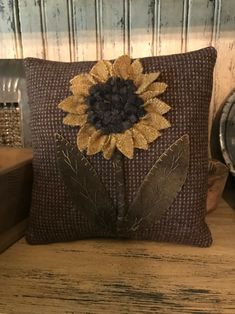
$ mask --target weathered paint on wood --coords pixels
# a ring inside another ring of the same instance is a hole
[[[93,240],[87,240],[49,245],[33,246],[27,245],[23,239],[9,249],[0,256],[0,313],[27,314],[104,313],[145,313],[226,314],[235,314],[235,270],[234,266],[235,256],[234,241],[235,213],[223,202],[217,210],[208,216],[208,222],[212,231],[214,242],[213,246],[205,249],[186,246],[143,241]]]
[[[46,57],[44,39],[44,32],[42,26],[42,14],[41,6],[38,1],[34,0],[35,1],[27,0],[19,0],[19,16],[21,28],[22,51],[23,57],[31,57],[44,58]],[[5,56],[1,56],[2,58]]]
[[[187,35],[187,41],[186,46],[188,51],[194,50],[209,46],[212,44],[214,11],[215,0],[212,1],[208,0],[189,0],[188,12]]]
[[[98,0],[72,0],[72,20],[73,40],[72,40],[74,47],[74,60],[77,61],[93,60],[100,59],[101,43],[100,25],[101,21],[100,22],[101,17],[99,12],[100,8],[97,4]]]
[[[218,52],[218,57],[215,72],[216,76],[215,87],[215,102],[214,111],[219,108],[220,105],[235,86],[235,1],[224,0],[221,4],[221,8],[219,21],[219,31],[218,38],[215,44]]]
[[[17,29],[16,25],[15,14],[14,6],[12,1],[8,1],[0,0],[0,57],[11,58],[16,58],[20,57],[18,50],[17,44],[19,43],[16,35]]]
[[[44,30],[45,42],[46,59],[59,60],[70,61],[70,48],[69,31],[68,14],[68,10],[67,1],[61,0],[45,0],[42,2],[43,8],[43,17],[45,28]]]
[[[155,54],[161,55],[179,53],[183,51],[184,40],[183,35],[183,23],[184,15],[184,0],[165,0],[161,1],[159,9],[159,16],[160,20],[159,25],[160,25],[159,30],[159,42]]]
[[[145,0],[143,3],[143,0],[129,0],[129,20],[130,52],[131,57],[135,58],[138,57],[144,57],[153,55],[153,43],[154,39],[153,35],[155,26],[157,22],[156,20],[157,18],[155,15],[155,8],[156,4],[154,0]]]
[[[212,119],[216,110],[235,84],[235,0],[54,0],[0,0],[0,58],[17,58],[29,56],[68,61],[79,60],[96,60],[101,58],[112,59],[123,53],[127,53],[134,57],[168,54],[183,52],[201,48],[213,44],[218,50],[218,59],[215,72],[215,86],[210,110]]]
[[[125,53],[124,30],[125,25],[124,10],[124,4],[123,0],[109,1],[111,0],[103,0],[101,9],[102,13],[101,25],[102,29],[102,57],[105,59],[109,59],[110,57],[115,58]]]

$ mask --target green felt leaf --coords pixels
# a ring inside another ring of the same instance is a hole
[[[59,168],[72,200],[76,208],[88,217],[90,223],[95,223],[102,231],[106,230],[112,232],[114,232],[116,228],[116,211],[100,179],[92,165],[82,153],[78,149],[74,147],[60,135],[56,133],[57,159]]]
[[[184,135],[171,145],[159,158],[146,176],[139,189],[132,204],[131,205],[124,220],[124,224],[127,232],[134,232],[142,228],[149,228],[155,221],[159,220],[164,213],[170,206],[173,202],[181,189],[186,179],[189,165],[189,139],[188,135]]]

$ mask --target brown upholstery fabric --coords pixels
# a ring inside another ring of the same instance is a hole
[[[172,127],[162,132],[162,136],[151,145],[148,151],[135,149],[134,160],[125,159],[124,165],[125,173],[126,201],[129,205],[143,179],[159,156],[176,140],[184,134],[188,134],[190,139],[190,165],[187,180],[174,202],[159,221],[143,232],[136,232],[134,239],[146,239],[175,242],[189,244],[205,247],[211,245],[212,241],[210,232],[204,221],[205,213],[207,187],[208,143],[208,111],[211,95],[213,71],[216,55],[215,48],[210,47],[196,51],[177,55],[144,58],[141,59],[145,72],[162,72],[159,80],[168,83],[168,89],[160,98],[170,104],[173,109],[166,114],[167,119],[171,122]],[[95,62],[62,63],[30,58],[26,58],[25,63],[29,100],[31,111],[31,118],[32,138],[34,153],[34,181],[30,219],[27,237],[28,243],[44,243],[73,240],[91,237],[108,237],[109,234],[99,232],[96,227],[90,223],[84,215],[74,209],[58,170],[56,160],[54,134],[58,132],[75,145],[78,128],[73,128],[62,124],[62,119],[66,114],[57,108],[58,103],[69,95],[69,80],[77,74],[88,71]],[[101,154],[89,158],[99,175],[113,201],[117,205],[117,199],[115,183],[115,176],[111,162],[104,159]]]

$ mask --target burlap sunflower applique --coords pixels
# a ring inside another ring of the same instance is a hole
[[[80,126],[77,138],[77,145],[80,151],[86,151],[88,155],[93,155],[97,153],[102,152],[105,159],[110,159],[116,148],[123,154],[132,160],[135,148],[147,150],[149,145],[160,136],[160,131],[170,127],[170,122],[163,115],[171,109],[169,105],[164,102],[157,97],[165,91],[168,86],[163,82],[157,82],[160,72],[144,74],[141,62],[137,59],[132,62],[129,56],[124,55],[116,59],[113,63],[104,60],[98,61],[87,74],[80,74],[74,77],[71,81],[71,89],[72,95],[65,99],[59,104],[59,108],[68,113],[62,123],[72,126]]]
[[[147,150],[150,144],[160,136],[160,131],[170,127],[170,123],[163,115],[172,108],[157,97],[166,90],[167,86],[164,82],[158,82],[159,72],[145,74],[141,63],[138,59],[133,61],[125,54],[112,63],[104,60],[97,62],[87,74],[79,74],[71,80],[71,95],[59,104],[59,108],[67,113],[62,122],[67,125],[80,127],[77,137],[77,143],[78,149],[73,147],[63,136],[56,134],[56,140],[58,165],[67,188],[76,209],[83,212],[89,219],[93,223],[100,228],[100,232],[106,231],[114,237],[131,237],[133,233],[141,232],[150,227],[154,221],[158,221],[177,196],[186,180],[189,163],[189,138],[186,134],[182,136],[168,147],[161,156],[157,156],[156,162],[145,177],[136,193],[133,202],[127,207],[126,196],[124,160],[123,155],[130,159],[134,158],[134,148]],[[90,161],[84,156],[83,151],[90,155],[102,152],[105,159],[112,159],[116,184],[117,201],[115,206],[110,198],[100,177]]]

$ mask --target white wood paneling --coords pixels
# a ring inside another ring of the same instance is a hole
[[[231,90],[231,89],[235,89],[235,1],[224,0],[222,2],[220,16],[220,21],[218,38],[215,44],[216,49],[217,47],[218,55],[217,62],[215,72],[216,76],[215,89],[215,100],[214,111],[217,109]]]
[[[235,0],[230,0],[14,0],[0,0],[0,58],[18,58],[30,56],[64,61],[83,60],[111,59],[128,52],[132,57],[139,57],[177,53],[201,48],[212,44],[218,51],[218,57],[215,72],[214,92],[210,110],[212,119],[216,110],[232,88],[235,88]]]
[[[100,58],[100,40],[101,36],[100,31],[100,5],[96,4],[100,1],[90,0],[72,0],[72,26],[73,34],[74,56],[74,60],[79,61],[91,60],[95,60]]]
[[[214,12],[215,0],[211,1],[212,0],[189,0],[188,5],[188,11],[187,34],[187,38],[186,47],[187,51],[195,50],[212,45]]]
[[[130,54],[133,58],[140,57],[144,57],[153,55],[153,45],[154,37],[153,39],[154,29],[156,24],[155,8],[157,1],[151,0],[129,0],[129,15],[130,21],[129,19],[130,32],[129,37],[130,35]]]
[[[12,1],[8,1],[0,0],[0,57],[3,58],[15,58],[20,57],[20,54],[18,50],[17,44],[18,42],[17,35],[16,31],[17,31],[15,16],[15,10],[14,5]]]
[[[158,43],[156,54],[164,55],[165,54],[170,54],[179,53],[183,51],[182,46],[182,42],[183,38],[182,36],[183,28],[184,0],[161,0],[159,9],[160,11],[159,17],[160,15],[159,39],[159,45]]]
[[[35,57],[42,58],[46,57],[45,52],[45,47],[43,39],[42,25],[41,8],[39,1],[33,0],[35,1],[29,0],[19,0],[19,16],[21,28],[22,49],[24,57],[28,57],[32,56]]]
[[[49,59],[59,60],[70,61],[70,44],[69,31],[68,10],[67,1],[63,0],[43,0],[42,3],[42,8],[44,27],[45,48],[46,54],[46,58]]]
[[[101,22],[102,36],[102,50],[101,54],[104,59],[115,58],[125,53],[125,40],[124,33],[125,21],[124,4],[123,0],[109,1],[111,0],[104,0],[101,2],[102,18]]]

